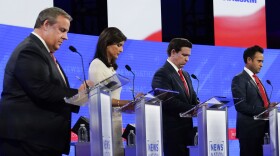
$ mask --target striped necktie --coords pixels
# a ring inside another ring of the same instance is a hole
[[[178,72],[181,79],[183,83],[188,97],[190,96],[189,89],[186,81],[183,75],[182,69],[179,69]]]

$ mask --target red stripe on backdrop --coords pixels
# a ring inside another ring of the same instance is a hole
[[[215,45],[218,46],[229,46],[244,47],[248,47],[256,44],[265,48],[267,47],[266,34],[266,26],[265,7],[264,7],[257,12],[256,13],[249,16],[239,17],[215,17],[214,21],[215,37]]]
[[[162,30],[160,30],[158,31],[153,33],[144,39],[144,40],[153,41],[157,41],[161,42],[162,40]]]

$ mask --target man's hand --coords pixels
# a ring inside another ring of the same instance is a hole
[[[136,101],[144,96],[145,96],[145,94],[141,92],[137,93],[137,95],[135,97],[135,101]]]
[[[129,114],[132,113],[136,112],[135,111],[135,105],[136,105],[135,101],[131,101],[125,105],[121,107],[121,111]]]
[[[278,102],[273,102],[269,104],[269,107],[274,107],[280,103]]]
[[[82,84],[80,86],[78,90],[80,91],[78,92],[85,91],[87,88],[86,83],[89,87],[93,87],[94,85],[94,83],[92,81],[88,80],[87,79],[85,84],[85,82]]]

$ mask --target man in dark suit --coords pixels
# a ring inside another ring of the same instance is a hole
[[[191,53],[192,43],[186,39],[180,38],[173,38],[169,44],[167,50],[168,58],[164,65],[156,72],[153,78],[152,83],[152,89],[159,88],[176,91],[180,93],[162,104],[163,126],[163,131],[164,153],[165,156],[185,156],[189,155],[189,150],[188,152],[187,146],[191,143],[193,138],[190,137],[192,133],[193,125],[192,118],[181,118],[179,114],[191,109],[197,104],[197,97],[192,85],[189,73],[181,70],[189,60]]]
[[[236,125],[237,133],[236,135],[239,140],[240,146],[240,156],[262,156],[263,154],[262,143],[263,145],[263,139],[265,132],[268,128],[268,122],[263,120],[254,120],[253,116],[257,115],[266,110],[269,105],[269,101],[264,87],[261,82],[257,77],[256,74],[259,73],[263,65],[264,58],[263,53],[263,49],[259,46],[248,47],[244,52],[243,57],[245,64],[244,70],[233,78],[231,88],[233,97],[242,99],[244,101],[235,100],[235,103],[240,102],[240,103],[234,106],[237,112],[237,121]]]
[[[75,89],[69,88],[68,80],[61,67],[52,55],[52,53],[58,50],[63,41],[67,39],[67,34],[70,26],[71,16],[61,9],[54,7],[41,11],[36,21],[34,31],[23,41],[16,47],[7,63],[4,75],[3,90],[1,95],[0,112],[0,155],[7,156],[56,156],[69,153],[70,145],[71,112],[78,112],[80,107],[64,103],[64,97],[70,97],[85,89],[85,85],[81,85],[79,89]]]

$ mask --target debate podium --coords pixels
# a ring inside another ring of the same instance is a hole
[[[149,92],[143,97],[135,101],[135,106],[136,128],[136,156],[151,156],[149,155],[163,156],[163,147],[162,124],[162,105],[161,107],[162,102],[171,98],[175,95],[179,93],[178,92],[167,90],[157,88]]]
[[[279,133],[280,135],[280,108],[278,107],[271,107],[269,108],[263,112],[255,116],[254,117],[255,120],[269,120],[269,126],[270,140],[270,144],[265,145],[263,146],[264,156],[266,155],[273,156],[279,156],[280,146],[279,142],[280,138]],[[277,106],[279,103],[278,101]]]
[[[80,106],[85,106],[87,103],[89,108],[90,121],[89,126],[90,124],[90,156],[96,155],[101,156],[114,156],[114,152],[112,124],[112,105],[111,92],[120,87],[128,83],[129,79],[118,74],[114,74],[114,75],[104,80],[97,84],[92,88],[91,88],[86,92],[82,92],[70,98],[64,98],[65,102],[68,103]]]
[[[229,155],[228,134],[228,108],[234,105],[233,100],[229,98],[223,97],[215,96],[197,105],[192,109],[183,113],[179,113],[181,117],[197,117],[198,125],[198,147],[189,147],[191,156],[205,156],[220,155],[227,156]]]

